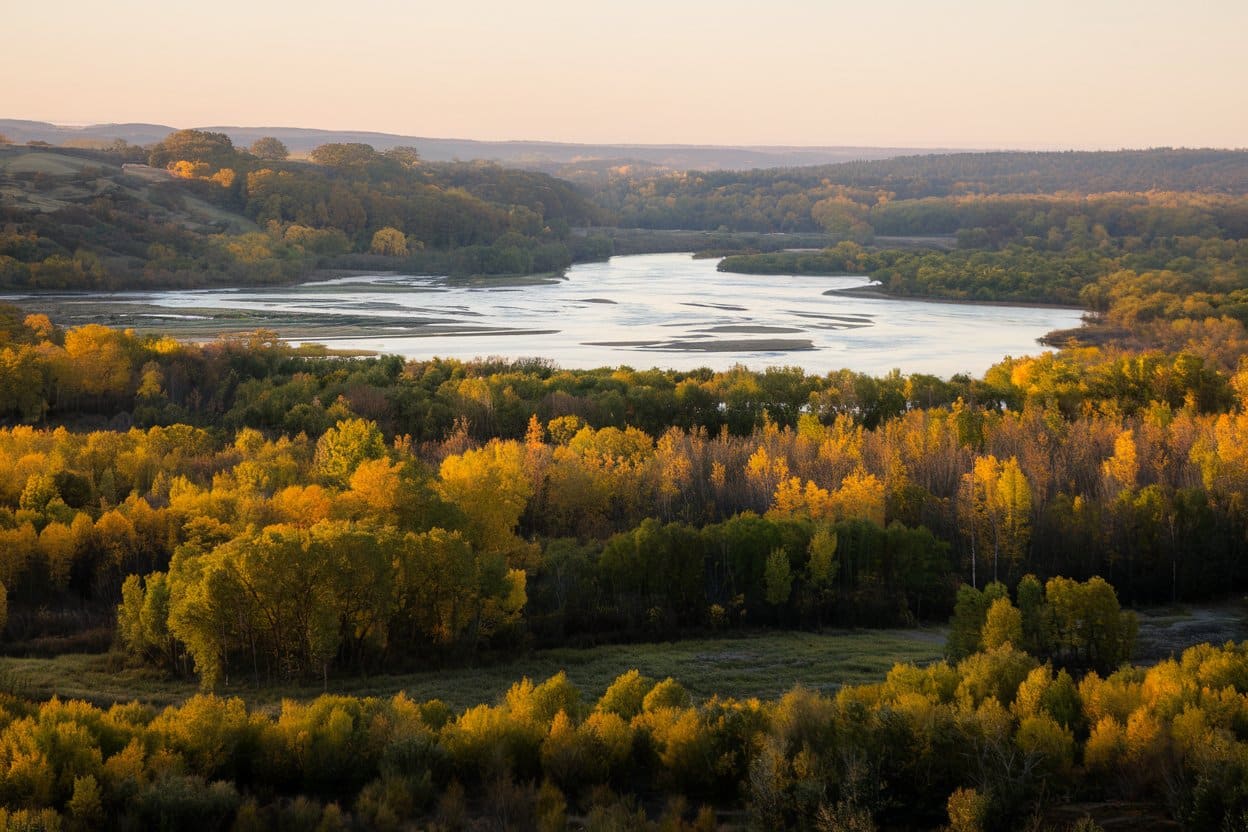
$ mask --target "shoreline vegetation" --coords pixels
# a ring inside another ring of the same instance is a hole
[[[474,279],[338,272],[286,289],[276,287],[132,292],[115,297],[105,293],[62,292],[45,295],[0,295],[31,314],[46,314],[61,326],[96,324],[201,341],[264,329],[289,342],[394,352],[410,357],[438,354],[463,358],[509,352],[544,356],[565,366],[630,363],[690,365],[697,360],[721,368],[759,356],[769,362],[787,360],[812,369],[826,362],[874,361],[872,369],[908,363],[906,355],[890,354],[882,329],[907,333],[916,340],[914,360],[940,362],[917,345],[926,338],[906,323],[911,318],[951,318],[951,326],[971,331],[976,312],[967,305],[950,315],[868,304],[845,304],[819,295],[829,286],[858,282],[799,277],[784,283],[787,302],[769,292],[775,278],[740,279],[716,271],[714,261],[689,261],[685,255],[618,256],[610,265],[575,266],[561,278],[541,275]],[[986,321],[993,329],[977,333],[1001,347],[982,347],[966,358],[978,371],[987,367],[997,353],[1034,350],[1034,340],[1052,328],[1078,325],[1078,315],[1020,315],[1026,330],[1014,330]],[[924,368],[942,375],[967,370],[967,362],[951,360]],[[727,296],[739,289],[735,304],[707,302],[707,298]],[[679,302],[664,303],[669,292],[679,293]]]
[[[929,303],[956,304],[1007,307],[1066,309],[1087,311],[1086,307],[1072,304],[1049,303],[1012,300],[983,300],[971,298],[956,298],[902,295],[893,294],[884,289],[880,283],[871,283],[863,286],[824,290],[823,295],[830,296],[841,296],[896,301],[909,301]],[[832,276],[859,277],[864,275],[828,274]]]
[[[851,242],[842,242],[822,250],[785,250],[768,253],[732,254],[725,256],[716,267],[723,272],[757,275],[801,275],[835,277],[862,277],[873,282],[865,286],[830,290],[824,294],[893,299],[956,302],[1076,309],[1088,309],[1090,305],[1080,297],[1059,292],[1046,281],[1019,280],[1029,277],[1026,272],[1052,268],[1045,258],[1019,250],[1003,252],[970,252],[953,248],[926,248],[898,249],[867,247]]]

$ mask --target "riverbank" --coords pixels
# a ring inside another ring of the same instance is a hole
[[[1005,307],[1014,307],[1086,311],[1084,307],[1062,304],[1028,301],[1004,300],[988,300],[900,295],[887,292],[878,284],[873,283],[864,286],[825,290],[822,294],[826,296],[838,296],[893,301],[915,301],[929,303]]]
[[[571,369],[623,365],[685,370],[798,366],[819,373],[845,368],[882,375],[895,367],[945,377],[960,373],[980,374],[1003,356],[1038,352],[1036,339],[1054,330],[1079,326],[1079,314],[1074,309],[1017,307],[988,310],[971,303],[922,304],[886,303],[854,291],[838,296],[824,295],[830,289],[855,289],[863,277],[767,276],[720,273],[714,261],[693,259],[689,254],[618,256],[607,262],[573,266],[566,274],[458,279],[352,270],[321,272],[318,280],[283,289],[275,287],[0,296],[30,312],[47,313],[58,326],[79,326],[91,323],[196,341],[264,329],[287,341],[419,358],[541,357]]]

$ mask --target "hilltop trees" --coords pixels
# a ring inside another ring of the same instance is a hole
[[[148,182],[132,194],[135,172],[116,167],[134,152],[92,151],[90,163],[72,172],[39,173],[39,179],[57,186],[56,208],[34,211],[24,201],[12,206],[0,235],[0,284],[25,289],[79,289],[116,287],[261,284],[303,276],[333,258],[371,252],[375,236],[379,253],[408,258],[408,268],[428,273],[484,274],[556,271],[570,265],[575,255],[600,257],[611,249],[609,239],[572,236],[571,226],[596,222],[597,212],[574,186],[540,173],[513,171],[490,165],[421,162],[413,148],[398,148],[379,154],[366,145],[336,144],[316,149],[313,164],[287,161],[285,149],[272,136],[257,140],[250,153],[234,146],[226,134],[184,129],[171,134],[145,154],[150,164],[167,170],[176,178]],[[25,175],[0,171],[4,187],[25,193],[44,187]]]
[[[360,143],[331,143],[316,147],[309,155],[312,161],[324,166],[342,170],[361,170],[378,158],[378,154],[371,145]]]
[[[279,161],[287,159],[289,155],[289,151],[286,145],[277,138],[265,136],[258,139],[250,145],[248,149],[251,154],[260,159],[274,161]]]
[[[148,162],[154,167],[165,167],[178,161],[201,162],[217,167],[229,166],[236,161],[237,153],[230,138],[224,133],[188,129],[176,131],[154,146],[149,153]]]

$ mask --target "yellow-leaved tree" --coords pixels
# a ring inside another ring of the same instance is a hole
[[[408,248],[406,236],[403,232],[395,228],[388,226],[377,230],[372,237],[370,249],[371,253],[388,256],[405,256],[408,252]]]
[[[989,455],[975,459],[972,471],[963,476],[958,502],[962,523],[972,543],[972,585],[976,584],[978,558],[992,554],[992,580],[999,578],[999,562],[1002,554],[1013,563],[1021,561],[1030,541],[1031,488],[1015,456],[1003,462]]]
[[[517,549],[519,542],[514,531],[534,489],[525,469],[525,449],[517,442],[494,439],[481,448],[450,456],[443,460],[436,488],[441,498],[458,508],[467,521],[466,535],[476,548],[486,552],[501,552]]]

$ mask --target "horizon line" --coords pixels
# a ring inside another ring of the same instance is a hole
[[[155,121],[125,121],[109,122],[41,119],[4,116],[0,120],[21,121],[71,130],[84,130],[117,126],[138,125],[183,130],[286,130],[331,133],[355,133],[409,139],[487,144],[533,144],[590,147],[724,149],[806,151],[857,149],[882,150],[917,150],[973,152],[1109,152],[1169,149],[1210,150],[1245,150],[1248,146],[1227,146],[1184,144],[1115,145],[1105,144],[1070,145],[1046,142],[990,142],[972,143],[952,142],[807,144],[777,143],[717,143],[684,141],[654,142],[621,140],[601,141],[537,138],[516,138],[498,139],[421,135],[363,128],[341,128],[282,125],[208,124],[187,127],[178,127]]]

